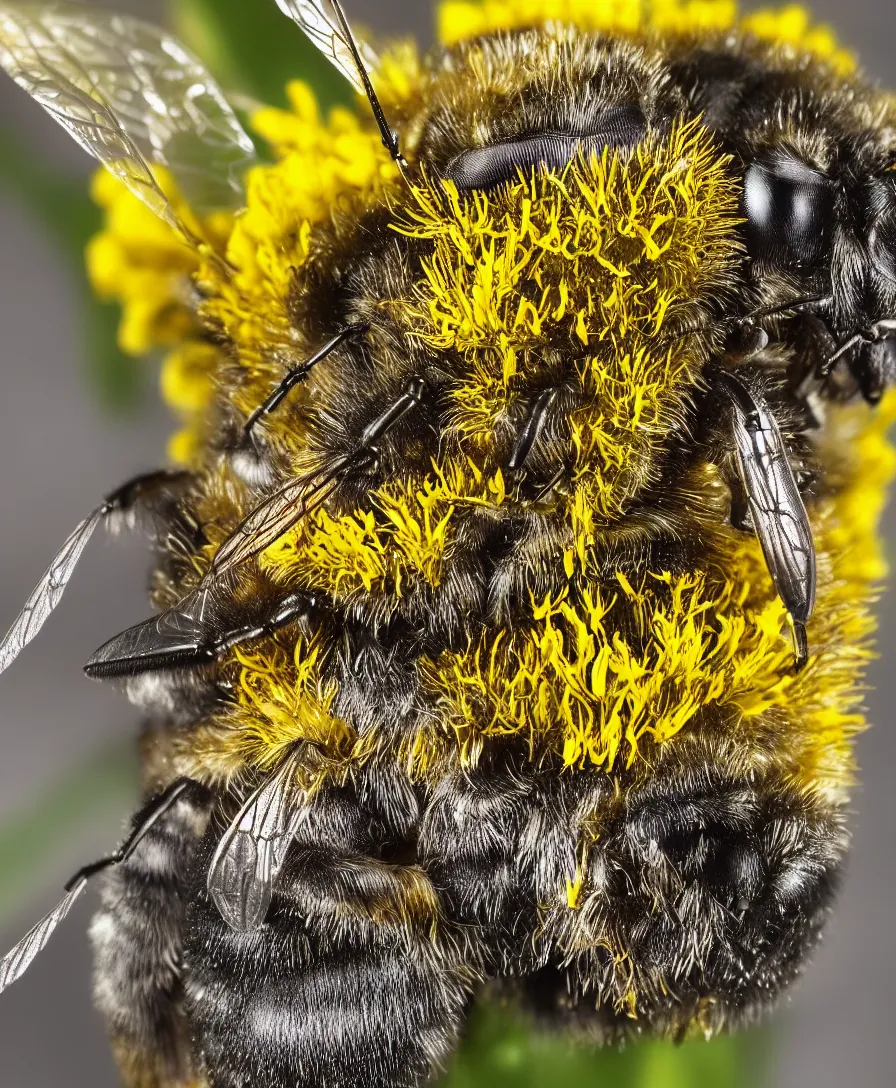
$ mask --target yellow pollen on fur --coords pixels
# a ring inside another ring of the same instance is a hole
[[[563,418],[570,479],[550,510],[567,533],[553,560],[566,583],[554,593],[533,595],[512,626],[472,626],[465,645],[420,658],[417,674],[434,713],[428,730],[407,738],[398,757],[411,774],[432,774],[444,749],[472,764],[492,738],[515,735],[570,768],[649,766],[652,745],[665,745],[712,713],[744,741],[776,721],[786,772],[807,789],[840,791],[852,772],[851,738],[864,724],[858,690],[870,653],[871,601],[886,567],[875,532],[895,457],[885,435],[896,401],[891,393],[874,417],[862,406],[831,406],[820,453],[835,488],[811,507],[820,571],[818,606],[809,628],[811,660],[797,676],[784,612],[755,539],[693,520],[692,531],[706,534],[706,560],[687,574],[659,569],[638,578],[596,570],[599,544],[629,513],[631,500],[657,482],[657,450],[678,434],[705,361],[690,344],[661,342],[671,317],[736,263],[737,192],[728,165],[699,124],[677,125],[665,140],[648,139],[631,155],[590,156],[551,176],[523,176],[493,193],[462,194],[448,186],[444,202],[424,178],[408,193],[367,117],[340,108],[322,117],[310,89],[296,82],[288,110],[261,109],[253,122],[275,157],[249,174],[246,209],[199,223],[179,201],[176,210],[209,240],[217,259],[200,258],[107,174],[98,175],[94,191],[107,222],[87,253],[96,291],[123,304],[120,342],[136,355],[162,348],[162,392],[184,424],[171,446],[172,459],[196,465],[209,455],[204,437],[216,398],[226,398],[245,414],[262,402],[289,363],[316,348],[293,318],[293,294],[333,208],[389,207],[392,231],[428,246],[412,297],[382,300],[385,311],[419,343],[461,359],[460,374],[446,392],[450,450],[425,474],[376,486],[357,510],[317,509],[257,559],[264,578],[329,594],[339,607],[377,601],[386,615],[413,593],[437,591],[463,519],[476,509],[496,518],[515,515],[518,484],[503,471],[493,443],[554,353],[575,359],[575,405]],[[370,751],[377,744],[332,713],[335,697],[320,643],[300,636],[291,650],[270,639],[232,658],[237,705],[227,723],[210,723],[202,734],[208,757],[230,772],[242,764],[271,767],[297,742],[311,742],[335,768]],[[487,0],[441,5],[441,37],[448,43],[501,28],[562,23],[634,36],[743,31],[775,44],[785,58],[807,52],[845,74],[853,63],[825,28],[813,27],[800,7],[743,16],[726,0]],[[385,101],[409,102],[428,79],[411,47],[388,52],[377,81]],[[273,416],[269,431],[292,456],[305,440]],[[226,482],[208,501],[213,514],[231,500]],[[574,878],[570,881],[569,907],[579,902]]]

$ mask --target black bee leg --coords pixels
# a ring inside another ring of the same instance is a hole
[[[762,352],[769,345],[769,334],[751,315],[739,321],[732,332],[732,342],[729,346],[730,350],[738,355],[740,359],[747,360]]]
[[[822,317],[814,313],[805,313],[803,317],[803,321],[810,337],[814,343],[816,354],[826,358],[837,350],[837,344],[827,324]]]
[[[751,518],[749,504],[745,491],[740,481],[736,480],[731,483],[731,502],[729,519],[732,527],[739,531],[753,535],[755,531]]]
[[[0,993],[18,980],[47,945],[56,930],[69,914],[72,908],[87,887],[92,877],[99,873],[127,862],[158,821],[175,805],[181,796],[193,791],[200,791],[203,787],[189,779],[178,779],[148,804],[135,818],[131,833],[122,846],[111,855],[81,868],[66,884],[64,898],[24,936],[0,961]]]
[[[148,806],[134,821],[134,833],[121,852],[126,859],[112,865],[101,887],[102,906],[95,917],[90,932],[95,956],[95,999],[107,1022],[113,1048],[126,1088],[188,1088],[196,1076],[191,1057],[189,1035],[181,1008],[182,993],[180,970],[184,917],[184,894],[189,885],[189,870],[208,818],[207,796],[199,784],[181,780]]]
[[[399,168],[403,176],[408,168],[407,162],[400,150],[398,134],[389,124],[372,83],[346,15],[339,0],[330,0],[342,33],[347,44],[381,135],[383,145]]]
[[[119,849],[109,856],[82,867],[67,883],[66,890],[70,891],[77,885],[88,880],[93,876],[105,870],[128,861],[155,825],[177,802],[183,794],[199,788],[195,782],[186,778],[179,778],[146,805],[134,819],[131,833]]]
[[[517,438],[507,464],[508,469],[515,470],[520,469],[524,465],[542,430],[546,417],[558,394],[558,390],[553,388],[542,391],[531,406],[523,425]]]
[[[418,377],[413,377],[407,384],[401,395],[363,430],[359,445],[359,459],[364,460],[371,455],[376,456],[375,443],[388,434],[412,409],[419,407],[426,388],[425,383]]]
[[[739,498],[738,499],[732,498],[730,514],[730,522],[733,528],[746,533],[753,534],[753,527],[750,520],[748,503]]]
[[[816,387],[819,375],[818,359],[828,359],[837,349],[837,344],[824,318],[817,313],[807,310],[802,313],[793,370],[794,392],[800,397],[808,412],[812,415],[813,425],[820,426],[810,406],[809,395]]]
[[[864,398],[870,404],[877,404],[885,389],[896,377],[896,319],[887,319],[876,322],[868,329],[851,336],[821,363],[818,372],[819,378],[826,378],[841,359],[846,360]]]
[[[795,662],[794,665],[794,671],[799,672],[804,668],[808,661],[809,652],[807,631],[804,623],[797,620],[792,620],[793,628],[793,641]]]
[[[293,388],[304,381],[314,366],[330,354],[345,341],[362,330],[364,326],[356,325],[349,325],[334,336],[307,360],[290,370],[273,391],[249,416],[244,427],[244,435],[249,439],[258,420],[274,411]]]
[[[862,345],[854,369],[861,393],[867,402],[872,405],[878,403],[885,389],[896,377],[896,320],[882,320],[874,324],[869,331],[869,340]]]

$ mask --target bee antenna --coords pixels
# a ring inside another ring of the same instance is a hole
[[[398,135],[389,124],[360,53],[357,43],[340,0],[329,0],[332,6],[340,27],[352,56],[376,122],[381,134],[383,144],[386,148],[404,176],[408,163],[400,151]]]

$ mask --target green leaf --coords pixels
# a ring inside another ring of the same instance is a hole
[[[625,1049],[610,1048],[598,1049],[571,1042],[566,1036],[534,1033],[520,1016],[505,1008],[486,1003],[476,1007],[460,1048],[439,1088],[619,1088],[743,1088],[763,1080],[756,1075],[758,1059],[764,1048],[764,1038],[756,1033],[720,1038],[708,1043],[697,1041],[678,1046],[665,1042],[646,1042],[631,1044]]]
[[[101,227],[101,212],[90,199],[85,181],[60,171],[34,148],[27,145],[5,126],[0,131],[0,184],[49,231],[59,248],[62,259],[68,262],[79,290],[76,311],[82,322],[82,341],[91,379],[106,406],[119,411],[133,409],[138,402],[146,381],[146,368],[117,348],[116,333],[119,311],[117,306],[100,302],[93,297],[84,272],[84,251],[89,238]]]
[[[289,79],[302,79],[313,87],[323,108],[353,101],[353,91],[350,85],[310,42],[301,30],[281,12],[274,0],[170,0],[168,7],[171,22],[178,34],[210,68],[226,91],[240,91],[268,105],[285,105],[284,89]]]
[[[0,834],[0,922],[20,910],[47,881],[65,856],[67,847],[81,832],[102,820],[110,822],[109,835],[110,845],[117,839],[122,817],[127,815],[137,795],[137,774],[135,745],[130,741],[97,751],[38,795],[18,812],[4,821]],[[60,886],[83,859],[74,859],[62,872],[55,873]]]
[[[638,1048],[641,1067],[638,1088],[735,1088],[763,1082],[763,1078],[755,1075],[764,1043],[764,1036],[755,1032],[740,1035],[723,1036],[710,1042],[692,1041],[680,1046],[657,1041],[641,1044]]]

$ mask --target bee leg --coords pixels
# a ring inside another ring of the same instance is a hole
[[[886,319],[874,323],[869,329],[857,332],[820,363],[817,376],[823,380],[831,374],[837,362],[845,358],[865,400],[872,406],[879,401],[885,389],[896,377],[896,319]]]
[[[244,434],[247,439],[251,438],[253,430],[259,419],[272,413],[295,386],[302,383],[315,365],[330,354],[346,340],[362,331],[365,326],[357,325],[349,325],[331,338],[308,359],[290,370],[273,391],[249,416],[244,427]]]
[[[731,494],[729,521],[733,529],[755,536],[755,528],[752,521],[747,493],[739,477],[735,478],[728,482]]]
[[[331,4],[336,15],[337,21],[347,44],[380,133],[383,144],[404,177],[409,165],[400,150],[398,134],[389,124],[374,88],[365,64],[362,58],[352,30],[342,6],[340,0],[331,0]]]
[[[511,470],[517,470],[523,467],[543,428],[547,416],[559,393],[558,388],[550,388],[541,392],[530,408],[520,432],[517,437],[507,463],[507,468]]]
[[[101,906],[90,929],[95,961],[94,975],[96,1003],[106,1018],[112,1045],[126,1088],[183,1088],[195,1082],[186,1022],[182,1013],[180,969],[185,892],[191,860],[209,817],[204,791],[196,784],[180,792],[173,804],[153,821],[137,817],[130,856],[109,869],[101,887]]]
[[[733,495],[732,498],[730,512],[730,523],[732,527],[739,531],[747,534],[754,535],[755,531],[750,514],[749,503],[743,495]]]
[[[733,335],[736,340],[731,346],[741,360],[748,360],[759,354],[767,348],[770,341],[769,334],[756,320],[748,316],[735,327]]]
[[[868,403],[874,405],[878,403],[886,388],[896,376],[896,320],[884,320],[876,323],[871,328],[868,342],[863,344],[854,369],[861,393]]]
[[[376,454],[376,443],[390,432],[410,411],[420,406],[426,387],[422,379],[415,376],[409,380],[402,394],[379,416],[366,426],[362,433],[359,445],[359,453],[363,459],[364,455]]]
[[[808,636],[805,623],[791,617],[791,638],[794,654],[794,662],[793,671],[798,674],[808,663],[809,655]]]

